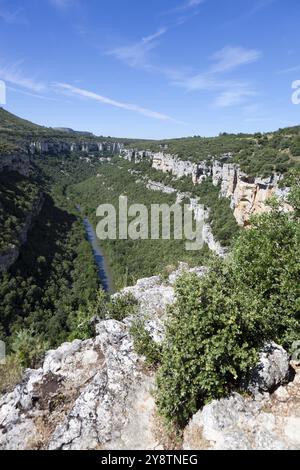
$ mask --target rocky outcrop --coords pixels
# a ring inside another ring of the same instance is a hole
[[[64,344],[56,350],[47,352],[42,369],[26,371],[22,384],[16,387],[14,391],[0,399],[0,449],[33,449],[40,448],[52,450],[134,448],[156,448],[159,444],[151,430],[154,404],[151,394],[154,378],[143,371],[138,356],[134,353],[132,341],[124,324],[111,320],[100,323],[97,327],[97,335],[95,339]],[[147,422],[147,429],[142,425]]]
[[[212,178],[213,184],[220,187],[220,197],[229,198],[234,215],[238,224],[244,226],[249,225],[249,220],[252,215],[268,212],[270,209],[266,202],[270,197],[275,195],[283,201],[283,206],[284,210],[291,210],[290,206],[284,202],[288,193],[288,188],[280,189],[279,184],[282,176],[277,173],[267,178],[250,178],[242,171],[238,165],[229,162],[232,158],[232,153],[224,154],[217,158],[208,155],[207,161],[196,163],[179,159],[176,155],[166,154],[162,152],[157,153],[145,152],[137,152],[144,158],[150,159],[153,168],[160,171],[170,174],[177,178],[190,177],[193,184],[200,184],[209,177]],[[129,158],[129,155],[135,155],[135,150],[123,150],[120,155],[132,161],[139,162],[142,158]]]
[[[194,211],[194,219],[200,222],[203,222],[202,229],[202,239],[204,243],[208,246],[210,250],[216,254],[221,257],[225,257],[228,253],[228,249],[220,244],[215,238],[212,232],[211,226],[208,222],[209,216],[209,209],[205,209],[203,205],[200,202],[199,198],[194,198],[190,193],[186,193],[180,192],[170,186],[167,186],[162,183],[156,182],[149,179],[146,184],[147,189],[153,190],[162,192],[166,194],[177,194],[176,202],[180,203],[185,200],[189,201],[189,209]]]
[[[73,142],[69,139],[70,140],[52,139],[48,139],[39,139],[35,141],[29,143],[28,150],[31,155],[48,153],[58,154],[66,152],[81,152],[86,153],[93,152],[108,153],[119,154],[123,148],[123,144],[118,142],[101,142],[95,139],[86,142],[79,140],[77,142]]]
[[[30,212],[27,216],[23,225],[18,234],[18,243],[14,244],[10,244],[4,252],[0,252],[0,273],[6,272],[15,262],[19,256],[20,252],[20,247],[26,243],[27,239],[27,235],[34,222],[34,220],[39,214],[43,206],[44,200],[44,196],[41,192],[38,197],[35,201]]]
[[[24,176],[28,176],[30,171],[30,158],[28,154],[24,153],[20,150],[21,151],[16,151],[12,153],[4,154],[0,155],[0,172],[17,172]]]
[[[258,364],[251,372],[250,376],[244,386],[244,388],[254,394],[266,392],[270,391],[274,391],[277,386],[286,384],[289,378],[290,373],[289,362],[289,355],[282,347],[272,342],[273,343],[266,344],[260,353]]]
[[[252,396],[243,394],[234,393],[228,398],[213,401],[193,416],[185,431],[183,448],[187,450],[192,449],[237,450],[261,450],[300,449],[300,415],[299,410],[300,388],[300,369],[299,364],[293,363],[293,367],[290,366],[288,355],[284,349],[274,343],[265,346],[261,352],[258,364],[251,373],[250,380],[244,384],[244,390],[253,394]],[[289,378],[294,375],[292,381],[288,383]],[[291,375],[290,368],[294,372]]]
[[[39,448],[55,450],[88,449],[162,449],[161,436],[156,430],[155,405],[153,396],[154,374],[145,370],[143,359],[134,352],[133,341],[129,332],[131,323],[138,318],[142,319],[156,341],[161,341],[163,334],[163,325],[167,306],[175,302],[174,283],[179,276],[188,270],[202,276],[205,272],[205,268],[195,268],[191,270],[183,262],[164,284],[158,276],[139,280],[136,286],[125,289],[117,295],[132,294],[139,300],[139,308],[134,317],[129,317],[122,322],[112,320],[100,321],[96,324],[96,338],[85,341],[77,340],[71,343],[65,343],[57,349],[47,353],[42,367],[37,370],[26,370],[22,383],[11,392],[0,398],[0,449],[35,449]]]
[[[101,320],[96,323],[96,337],[85,341],[75,340],[47,353],[42,366],[36,370],[26,370],[21,383],[0,398],[0,449],[38,449],[61,450],[93,449],[122,450],[160,450],[168,448],[162,426],[158,419],[153,392],[155,384],[155,374],[144,367],[144,359],[135,353],[129,326],[137,317],[145,322],[146,327],[155,341],[160,342],[164,336],[164,322],[167,306],[175,302],[174,283],[185,272],[193,272],[201,277],[208,271],[202,267],[191,269],[183,262],[164,282],[157,276],[139,281],[135,286],[125,289],[117,295],[132,294],[139,300],[139,307],[135,317],[129,317],[121,322],[113,320]],[[260,362],[251,376],[251,385],[257,380],[258,386],[254,386],[255,396],[234,394],[228,398],[212,402],[197,413],[191,420],[184,433],[183,449],[283,449],[300,448],[300,424],[299,411],[300,389],[300,370],[296,365],[294,381],[285,386],[289,365],[286,352],[276,344],[266,345],[260,356]],[[279,387],[272,395],[264,390],[273,391],[275,386]]]

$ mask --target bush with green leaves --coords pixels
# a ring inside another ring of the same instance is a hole
[[[102,289],[99,289],[95,300],[90,302],[86,307],[80,307],[76,312],[70,312],[68,320],[68,327],[70,331],[69,338],[68,336],[69,341],[76,339],[84,340],[92,337],[94,333],[91,321],[93,317],[97,317],[102,320],[111,319],[121,321],[125,318],[136,313],[138,302],[136,298],[131,293],[115,296],[110,299],[106,292]]]
[[[265,341],[273,340],[289,349],[293,341],[300,339],[300,290],[299,286],[300,270],[300,223],[296,213],[283,213],[278,206],[273,206],[272,212],[255,217],[251,220],[251,229],[242,231],[238,238],[228,259],[215,261],[206,276],[200,279],[192,275],[185,276],[178,281],[176,289],[177,302],[170,310],[162,356],[162,363],[157,380],[158,387],[157,398],[158,407],[161,413],[168,421],[180,426],[184,425],[190,416],[204,404],[213,399],[225,396],[238,386],[240,381],[256,363],[259,349]],[[293,188],[291,202],[296,203]]]
[[[151,367],[157,366],[161,361],[162,346],[154,341],[150,334],[146,329],[143,320],[138,320],[134,322],[130,330],[130,334],[131,334],[134,340],[134,349],[138,355],[145,356],[146,360],[146,364]]]
[[[12,340],[11,349],[17,359],[19,363],[22,367],[34,367],[38,366],[49,346],[49,343],[40,336],[36,334],[32,328],[28,329],[24,329],[20,330],[14,335]]]
[[[123,320],[127,317],[135,314],[137,310],[138,304],[138,300],[130,293],[118,295],[112,298],[107,307],[108,309],[107,318],[112,319],[119,321]]]

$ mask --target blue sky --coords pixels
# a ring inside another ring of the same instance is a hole
[[[80,130],[88,130],[100,135],[124,137],[167,138],[191,135],[215,135],[221,132],[245,132],[264,131],[300,124],[300,107],[292,104],[292,81],[300,79],[300,4],[299,0],[89,0],[0,0],[0,78],[7,84],[7,102],[6,109],[35,122],[49,126],[65,126]]]

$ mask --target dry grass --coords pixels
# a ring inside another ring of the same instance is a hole
[[[13,355],[7,356],[5,365],[0,365],[0,394],[6,393],[12,390],[21,380],[22,374],[23,369],[17,357]]]

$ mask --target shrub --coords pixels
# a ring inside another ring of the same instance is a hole
[[[134,322],[130,330],[130,334],[131,334],[134,340],[134,346],[136,353],[140,355],[145,356],[146,360],[146,364],[149,366],[156,366],[160,363],[161,359],[162,348],[160,344],[156,343],[152,338],[150,334],[145,328],[144,322],[141,320]]]
[[[272,213],[266,214],[253,218],[251,229],[242,231],[233,248],[231,256],[225,261],[215,260],[208,275],[200,279],[195,276],[188,275],[181,278],[176,285],[177,303],[170,308],[170,315],[166,329],[166,339],[163,346],[162,365],[157,378],[158,391],[157,401],[160,412],[168,421],[180,426],[184,425],[190,416],[204,404],[213,399],[222,397],[238,386],[239,382],[256,363],[258,351],[265,341],[274,340],[289,348],[293,341],[300,338],[299,308],[300,248],[300,227],[296,212],[290,214],[282,213],[278,207],[274,207]]]
[[[68,339],[70,341],[77,339],[85,340],[93,337],[94,333],[93,328],[91,324],[91,320],[93,317],[97,317],[101,319],[105,319],[107,315],[108,311],[107,302],[107,295],[103,289],[99,289],[95,300],[89,303],[87,307],[80,307],[77,312],[69,314],[68,324],[70,331]]]
[[[127,317],[136,313],[138,305],[138,301],[131,293],[127,293],[122,295],[122,294],[112,298],[108,305],[108,312],[107,317],[114,320],[121,321]]]
[[[22,371],[23,369],[19,359],[16,355],[10,355],[6,357],[6,364],[0,365],[0,394],[9,392],[14,388],[21,379]]]
[[[38,366],[44,354],[49,348],[49,343],[39,336],[35,334],[32,329],[24,329],[18,331],[13,337],[11,347],[11,349],[15,355],[17,360],[21,365],[23,367],[34,367]]]

